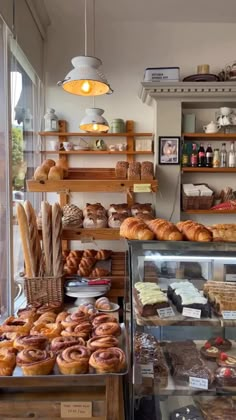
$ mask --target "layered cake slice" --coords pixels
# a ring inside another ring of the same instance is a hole
[[[178,312],[182,313],[184,307],[188,308],[201,310],[201,317],[211,317],[211,307],[208,301],[194,285],[187,281],[182,282],[177,282],[171,283],[168,287],[167,295],[173,302],[176,306]]]
[[[159,286],[154,283],[143,282],[139,282],[135,284],[133,292],[137,310],[141,316],[150,316],[157,315],[157,309],[165,308],[170,306],[168,299],[165,293],[161,291]]]

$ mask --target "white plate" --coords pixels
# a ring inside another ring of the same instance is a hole
[[[83,292],[85,293],[81,292],[66,292],[66,295],[70,297],[95,297],[99,296],[104,295],[104,292]]]
[[[120,307],[118,304],[110,302],[111,306],[111,309],[110,310],[98,309],[98,311],[106,313],[104,312],[113,312],[118,311],[118,310]]]

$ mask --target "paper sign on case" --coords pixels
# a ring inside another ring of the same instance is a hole
[[[203,389],[207,390],[208,388],[208,379],[193,377],[189,377],[189,386],[193,388]]]

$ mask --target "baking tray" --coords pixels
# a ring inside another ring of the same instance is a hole
[[[118,337],[119,341],[119,346],[125,353],[127,363],[124,371],[117,373],[111,373],[101,374],[93,372],[92,369],[87,374],[67,375],[62,375],[59,370],[56,364],[55,365],[53,371],[50,375],[40,375],[24,376],[20,367],[16,366],[12,376],[0,376],[0,388],[19,387],[47,387],[74,386],[85,386],[90,385],[94,386],[105,385],[106,378],[109,376],[122,376],[128,374],[129,360],[128,356],[127,335],[125,325],[121,322],[121,335],[122,336]]]

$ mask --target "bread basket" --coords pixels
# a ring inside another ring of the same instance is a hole
[[[184,191],[182,186],[182,209],[183,211],[192,210],[198,210],[203,209],[201,210],[206,210],[210,209],[213,205],[214,201],[214,193],[210,196],[187,196]],[[208,186],[209,185],[201,183],[203,184],[194,184],[195,186],[200,185],[205,185],[207,188]]]
[[[41,277],[24,278],[24,287],[25,293],[27,300],[27,304],[32,304],[33,302],[37,302],[42,304],[49,303],[57,301],[63,303],[64,297],[64,279],[63,275],[58,277],[49,276]]]

